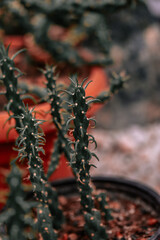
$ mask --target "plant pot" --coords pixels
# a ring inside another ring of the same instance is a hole
[[[160,216],[160,195],[153,190],[149,187],[141,183],[134,181],[128,180],[123,178],[115,177],[94,177],[93,180],[94,183],[98,190],[99,189],[106,190],[111,192],[116,193],[124,194],[132,199],[138,198],[138,199],[142,200],[149,206]],[[59,180],[54,182],[52,182],[52,186],[56,187],[57,190],[60,196],[61,195],[68,197],[78,194],[78,192],[75,179],[67,179],[63,180]],[[151,236],[150,240],[159,240],[160,238],[160,224],[157,228],[156,232]],[[63,240],[68,240],[68,238],[66,234],[65,234],[64,238],[61,239]],[[137,238],[140,239],[142,238]]]
[[[26,34],[24,38],[25,45],[27,49],[27,51],[33,60],[39,63],[45,63],[43,62],[52,63],[53,61],[53,59],[51,55],[46,51],[36,44],[32,35],[33,34]]]

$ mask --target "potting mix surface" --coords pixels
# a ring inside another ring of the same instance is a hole
[[[113,219],[106,222],[102,217],[104,226],[106,226],[106,230],[108,235],[108,240],[116,240],[120,239],[127,240],[140,240],[149,239],[157,230],[160,222],[156,213],[153,209],[144,202],[138,198],[132,198],[121,193],[109,192],[107,194],[107,199],[109,206],[111,209],[111,214]],[[77,196],[72,196],[67,198],[63,197],[60,197],[60,202],[62,206],[64,213],[66,221],[64,225],[62,230],[59,235],[59,240],[89,240],[85,233],[84,229],[85,223],[81,210],[80,201]]]

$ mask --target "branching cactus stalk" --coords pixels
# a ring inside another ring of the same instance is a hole
[[[84,79],[80,84],[76,75],[70,78],[73,87],[67,90],[61,90],[69,95],[69,104],[72,110],[72,118],[65,122],[62,112],[64,99],[60,93],[61,91],[57,88],[55,70],[52,66],[43,71],[47,81],[46,85],[48,94],[48,100],[51,106],[51,113],[53,121],[58,131],[57,141],[55,143],[50,166],[46,177],[43,168],[43,162],[40,153],[44,153],[43,145],[45,144],[45,140],[43,132],[40,126],[44,121],[36,118],[36,113],[34,108],[30,109],[23,104],[23,99],[29,96],[22,96],[18,89],[18,77],[22,75],[21,71],[14,66],[14,59],[18,53],[11,58],[8,55],[8,50],[1,46],[0,51],[0,67],[2,74],[1,79],[5,86],[6,90],[4,93],[8,101],[7,108],[9,115],[9,119],[15,118],[15,128],[18,132],[19,136],[16,142],[18,154],[18,157],[13,162],[13,166],[17,160],[22,161],[27,161],[30,175],[30,180],[32,184],[35,197],[37,201],[37,223],[35,223],[35,227],[41,235],[44,240],[58,240],[58,235],[57,230],[59,230],[64,220],[64,217],[58,203],[58,196],[56,190],[51,187],[47,179],[54,171],[58,165],[60,156],[63,152],[64,153],[76,177],[80,194],[82,208],[85,220],[85,231],[91,240],[106,240],[108,237],[102,220],[101,215],[107,220],[111,218],[107,203],[105,193],[96,191],[91,182],[90,173],[90,167],[95,167],[91,162],[92,157],[98,158],[96,154],[89,150],[90,142],[97,146],[96,141],[92,135],[88,133],[88,129],[91,120],[96,123],[95,119],[87,118],[87,111],[90,105],[99,100],[85,94],[85,90],[91,81],[86,83],[87,79]],[[111,87],[109,93],[101,95],[102,100],[108,100],[118,89],[122,87],[124,82],[122,78],[119,79],[116,74],[115,78],[116,80]],[[74,122],[73,135],[74,140],[69,140],[67,136],[68,128],[71,121]],[[100,210],[96,209],[98,201]],[[14,74],[18,71],[18,75]],[[23,225],[23,221],[19,225]],[[16,238],[22,240],[23,238]]]
[[[36,202],[30,201],[25,200],[25,194],[24,189],[21,183],[22,179],[22,177],[20,171],[17,166],[13,163],[11,171],[7,179],[10,188],[10,192],[9,194],[6,206],[6,210],[2,213],[0,215],[0,225],[6,224],[6,230],[9,237],[5,240],[13,240],[17,239],[21,240],[25,240],[29,239],[36,240],[36,231],[34,232],[33,230],[34,222],[31,209],[37,205]],[[4,238],[6,237],[2,238],[2,239],[6,239]]]
[[[68,101],[65,100],[62,99],[62,95],[60,95],[60,92],[58,88],[57,90],[57,77],[55,71],[55,67],[50,66],[52,67],[47,66],[45,71],[43,71],[47,81],[46,85],[49,97],[48,98],[51,108],[51,114],[53,118],[53,122],[55,125],[57,129],[58,134],[57,139],[54,145],[54,150],[51,157],[51,160],[48,171],[47,176],[50,177],[50,176],[58,166],[60,156],[64,153],[65,156],[68,161],[69,165],[71,161],[71,145],[68,139],[67,134],[66,124],[64,122],[64,118],[62,112],[64,111],[63,106],[64,106],[64,102],[69,104],[68,109],[65,109],[66,111],[65,115],[66,113],[67,117],[69,114],[69,110],[72,106],[72,102],[67,102],[72,101],[71,96]],[[92,193],[93,196],[95,196],[98,203],[106,220],[112,219],[111,218],[110,212],[108,208],[108,204],[106,200],[106,194],[99,194],[96,189],[94,185],[92,183],[92,187],[94,190]],[[70,78],[71,80],[71,84],[68,90],[61,90],[61,91],[66,92],[75,85],[73,84],[74,80],[74,77],[76,80],[77,75],[72,75],[74,76]],[[72,168],[74,175],[76,175],[74,168]]]
[[[50,66],[52,67],[47,66],[43,73],[45,75],[46,79],[46,86],[48,93],[48,103],[49,101],[51,107],[50,112],[52,116],[52,120],[57,129],[57,134],[58,134],[56,142],[54,144],[54,149],[51,157],[51,161],[48,170],[47,175],[48,179],[54,171],[58,166],[60,157],[63,153],[68,161],[70,162],[70,150],[69,141],[67,137],[67,131],[66,131],[64,115],[65,113],[68,117],[68,114],[67,109],[64,109],[64,101],[60,93],[60,89],[57,86],[57,77],[55,71],[55,67]]]
[[[18,143],[19,148],[20,146],[19,155],[19,160],[21,161],[26,159],[28,160],[30,175],[30,179],[34,188],[36,188],[37,193],[37,197],[42,205],[39,205],[39,223],[42,222],[39,225],[40,231],[45,240],[56,239],[57,234],[53,231],[52,226],[56,229],[60,228],[63,221],[63,216],[62,212],[59,207],[57,192],[47,183],[46,178],[43,171],[42,161],[39,156],[40,150],[43,154],[44,152],[43,148],[38,145],[43,145],[43,137],[39,126],[42,122],[36,120],[34,114],[33,116],[33,111],[29,111],[25,106],[23,102],[23,98],[18,90],[17,80],[18,76],[15,76],[15,71],[21,72],[16,68],[14,67],[14,63],[13,59],[17,54],[13,57],[9,59],[8,52],[9,47],[6,51],[2,45],[0,53],[1,55],[0,65],[2,73],[1,79],[6,87],[6,91],[5,94],[8,101],[7,110],[10,116],[9,119],[14,118],[16,122],[15,128],[19,134]],[[50,217],[52,213],[54,216]],[[11,112],[13,113],[11,116]]]
[[[90,239],[95,240],[99,239],[104,240],[108,239],[108,237],[104,227],[101,221],[101,215],[99,211],[95,207],[95,200],[92,194],[93,191],[91,183],[90,173],[90,169],[93,165],[90,162],[92,157],[98,158],[95,153],[89,150],[89,142],[96,144],[94,137],[90,134],[88,134],[87,130],[89,126],[90,121],[96,121],[91,118],[87,118],[86,114],[89,107],[89,104],[97,101],[97,99],[89,99],[90,97],[85,97],[85,90],[88,85],[90,81],[83,87],[85,83],[86,79],[80,84],[78,82],[78,78],[72,79],[74,86],[74,91],[67,93],[72,97],[73,105],[72,103],[73,111],[73,117],[67,122],[67,126],[72,120],[74,123],[74,127],[73,134],[75,141],[71,142],[74,147],[74,151],[71,162],[72,167],[76,173],[77,180],[80,194],[81,198],[81,203],[83,210],[86,223],[85,225],[85,229]]]
[[[18,84],[17,86],[18,78],[23,75],[20,70],[16,68],[13,60],[21,51],[18,52],[11,58],[8,57],[9,45],[7,49],[5,49],[3,45],[1,45],[0,52],[1,59],[0,60],[0,66],[2,74],[1,79],[3,82],[6,89],[6,90],[7,91],[0,93],[5,95],[8,101],[8,103],[6,107],[6,109],[9,115],[11,110],[15,115],[20,115],[22,112],[23,114],[23,98],[18,90]],[[19,125],[19,119],[15,118],[16,123],[17,128]],[[18,75],[15,75],[15,71],[18,72]],[[12,116],[9,117],[12,118]]]
[[[37,209],[37,215],[38,221],[37,220],[38,227],[38,231],[42,234],[43,239],[48,240],[57,239],[57,235],[56,231],[52,228],[52,216],[48,204],[48,184],[45,178],[43,169],[42,160],[39,153],[44,151],[42,146],[45,140],[43,137],[41,132],[39,132],[39,126],[43,121],[36,119],[33,114],[33,109],[29,111],[27,107],[25,111],[19,118],[21,126],[18,130],[20,131],[20,135],[17,140],[19,155],[18,153],[20,159],[24,158],[28,158],[28,163],[30,175],[30,179],[33,186],[34,196],[35,194],[36,199],[39,203]],[[53,205],[53,199],[50,199],[51,203]]]

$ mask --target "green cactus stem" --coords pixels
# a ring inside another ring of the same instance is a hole
[[[28,201],[25,200],[25,194],[24,189],[21,183],[22,179],[22,177],[20,171],[17,166],[13,163],[11,171],[7,179],[10,189],[10,191],[7,202],[6,206],[6,210],[3,211],[0,215],[0,224],[5,224],[7,232],[7,234],[6,238],[9,240],[14,240],[16,239],[21,240],[25,240],[29,239],[36,240],[36,232],[34,228],[34,221],[32,217],[32,213],[31,211],[34,206],[35,208],[37,204],[36,202]]]
[[[64,105],[63,104],[63,100],[57,88],[56,79],[57,81],[55,70],[56,69],[51,66],[52,67],[47,67],[45,71],[42,72],[46,75],[45,76],[47,81],[46,87],[47,86],[48,93],[49,97],[49,102],[51,106],[51,112],[53,119],[53,123],[54,123],[56,127],[58,132],[58,136],[56,141],[54,144],[54,150],[52,154],[51,161],[48,170],[47,176],[50,177],[50,176],[58,166],[60,156],[64,153],[65,156],[68,161],[69,165],[71,161],[71,153],[70,155],[71,147],[69,141],[67,137],[66,126],[64,123],[64,121],[62,113]],[[106,219],[108,220],[112,218],[111,217],[106,200],[105,201],[105,196],[103,196],[103,201],[101,200],[99,194],[97,197],[97,192],[95,188],[92,183],[92,187],[94,188],[92,195],[94,195],[97,200],[105,218]],[[74,84],[74,78],[76,78],[76,75],[72,75],[74,76],[69,80],[73,81],[68,90],[62,90],[65,92],[69,92],[67,91],[71,89]],[[89,134],[90,138],[90,141],[93,141],[96,146],[96,141],[95,141],[93,136]],[[76,175],[76,172],[72,168],[74,174]],[[67,102],[72,100],[73,99],[69,99]],[[72,104],[69,102],[70,106]],[[68,109],[65,110],[68,112]]]
[[[6,97],[9,102],[7,105],[8,114],[12,113],[9,118],[14,118],[16,122],[16,126],[15,127],[17,131],[20,135],[19,140],[20,138],[19,146],[26,144],[34,144],[27,147],[34,152],[33,153],[39,154],[39,150],[40,151],[44,152],[43,148],[34,145],[35,142],[25,142],[25,135],[23,138],[23,134],[29,131],[27,127],[30,123],[34,126],[35,125],[33,135],[31,139],[32,140],[38,139],[36,143],[39,144],[43,144],[43,133],[36,132],[40,129],[37,125],[40,125],[33,115],[33,122],[31,118],[32,112],[27,111],[23,102],[23,98],[18,91],[17,77],[15,75],[15,71],[20,71],[14,67],[14,63],[13,59],[18,55],[16,54],[11,58],[9,58],[8,53],[8,47],[6,51],[4,47],[5,46],[1,46],[0,52],[1,56],[0,65],[2,73],[2,79],[4,84],[6,88],[6,94],[5,92]],[[48,203],[50,211],[54,216],[52,216],[53,220],[53,225],[55,229],[59,228],[63,221],[62,211],[59,209],[58,198],[56,190],[51,188],[51,187],[48,183],[44,190],[48,192]],[[32,153],[32,152],[26,152],[25,149],[26,146],[24,146],[24,150],[22,146],[19,152],[20,161],[27,159],[29,164],[31,163],[29,159]],[[39,175],[38,174],[40,183],[42,177],[42,181],[46,182],[43,170],[42,166],[40,169],[36,169],[36,171],[40,171],[43,176]],[[35,169],[34,164],[38,166],[37,162],[39,158],[33,157],[35,161],[33,165],[29,165],[31,168],[30,173],[33,173]],[[31,181],[33,183],[34,178],[32,174]],[[41,167],[42,165],[42,160],[39,160]],[[22,130],[22,124],[25,127]],[[39,185],[39,187],[44,187],[43,185]],[[46,224],[44,222],[41,226]],[[37,150],[34,148],[37,147]],[[54,204],[51,203],[54,202]]]
[[[48,205],[48,201],[52,201],[51,204],[56,204],[53,203],[53,199],[49,199],[48,192],[48,184],[45,178],[43,169],[42,160],[39,154],[40,152],[44,153],[42,146],[45,140],[43,137],[43,133],[39,132],[39,126],[43,121],[36,119],[33,114],[33,109],[29,111],[27,107],[25,111],[22,115],[18,116],[20,121],[21,127],[19,128],[20,134],[17,140],[18,151],[18,155],[20,159],[27,158],[29,167],[30,177],[31,182],[33,187],[34,195],[39,203],[37,209],[38,227],[38,231],[42,234],[43,239],[48,240],[52,240],[57,239],[57,235],[56,231],[52,228],[52,216]]]
[[[61,95],[59,90],[57,87],[57,78],[55,72],[55,68],[51,66],[52,67],[47,66],[45,70],[43,72],[46,78],[46,85],[48,93],[48,101],[50,104],[51,108],[50,112],[51,112],[53,122],[57,128],[58,134],[56,142],[54,144],[54,150],[51,157],[51,161],[48,169],[47,176],[48,177],[52,176],[51,175],[57,167],[59,163],[59,159],[62,154],[63,153],[70,163],[70,150],[69,141],[66,134],[67,134],[65,125],[65,121],[62,113],[65,109],[63,107],[64,102]],[[65,113],[68,117],[67,111],[66,109]]]
[[[2,73],[1,79],[3,82],[6,89],[5,95],[8,101],[8,103],[6,107],[6,109],[10,116],[10,111],[11,111],[16,115],[22,114],[23,112],[23,98],[21,95],[21,94],[18,89],[17,82],[19,77],[23,75],[21,71],[15,67],[14,61],[13,61],[16,56],[22,51],[17,52],[16,55],[15,55],[11,58],[8,57],[9,45],[7,49],[6,50],[2,44],[0,47],[0,55],[1,57],[0,62],[0,66]],[[17,128],[19,125],[19,119],[15,119]],[[19,72],[18,73],[16,76],[15,72]]]
[[[85,95],[85,90],[91,81],[89,81],[83,88],[84,82],[85,84],[86,79],[80,84],[78,83],[78,79],[74,78],[75,82],[74,83],[74,91],[67,93],[72,97],[73,105],[72,103],[73,111],[73,117],[67,121],[66,127],[70,123],[68,122],[73,121],[74,127],[73,134],[75,141],[71,142],[73,145],[74,151],[71,162],[72,167],[76,173],[77,180],[80,194],[81,198],[81,203],[83,210],[86,223],[85,225],[85,229],[90,239],[95,240],[99,239],[104,240],[109,239],[106,233],[105,228],[101,222],[101,215],[99,211],[95,209],[95,200],[92,193],[93,191],[91,183],[90,173],[90,169],[93,165],[90,163],[92,156],[98,159],[95,153],[91,152],[88,147],[90,142],[97,144],[94,138],[92,135],[88,134],[87,130],[89,126],[90,121],[96,121],[90,117],[90,119],[86,117],[86,113],[89,107],[89,104],[98,100],[94,99],[89,100]]]
[[[95,195],[95,197],[99,205],[99,207],[102,213],[102,217],[103,215],[106,221],[107,221],[112,219],[111,212],[110,208],[109,207],[108,203],[106,199],[106,192],[100,192],[100,193]]]

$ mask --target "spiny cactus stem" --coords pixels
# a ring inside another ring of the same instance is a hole
[[[78,84],[78,79],[76,78],[72,81],[74,81],[74,88],[73,92],[66,92],[72,97],[73,105],[73,117],[67,122],[67,126],[70,121],[73,121],[74,125],[73,136],[75,140],[74,149],[74,153],[71,161],[71,165],[75,173],[76,173],[79,190],[81,198],[81,203],[83,210],[86,223],[85,227],[86,231],[91,239],[94,240],[99,239],[104,240],[108,239],[105,229],[101,223],[100,211],[95,210],[95,200],[92,193],[93,191],[91,183],[90,173],[90,169],[92,165],[90,161],[93,155],[97,156],[88,149],[90,140],[90,136],[87,132],[89,125],[90,120],[96,120],[87,118],[86,115],[89,105],[92,102],[90,101],[87,102],[85,95],[85,90],[89,83],[87,83],[84,88],[83,86],[85,79],[82,84]],[[94,138],[91,139],[95,142]]]

